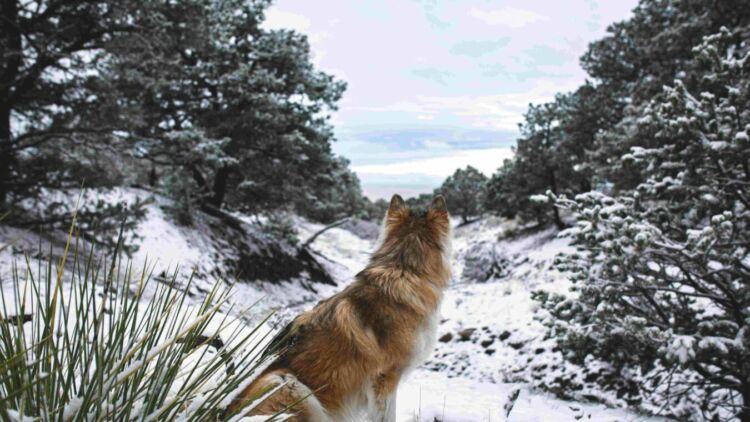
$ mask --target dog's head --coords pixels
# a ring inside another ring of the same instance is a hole
[[[450,229],[449,215],[446,202],[442,195],[435,196],[428,207],[424,209],[412,208],[408,206],[401,196],[395,194],[392,198],[385,217],[384,228],[385,237],[396,236],[401,237],[416,236],[424,240],[442,243]]]
[[[410,208],[399,195],[393,195],[383,225],[381,253],[392,256],[396,253],[404,266],[414,268],[414,267],[436,265],[435,260],[439,259],[440,265],[447,264],[450,252],[450,220],[446,202],[442,195],[435,196],[428,207],[424,209]]]

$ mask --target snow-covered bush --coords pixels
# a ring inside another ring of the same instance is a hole
[[[507,273],[510,262],[506,256],[497,250],[497,246],[495,242],[483,242],[472,245],[466,252],[464,258],[464,265],[461,276],[461,279],[474,282],[486,282],[493,279],[504,277]]]
[[[29,228],[39,227],[41,231],[49,233],[58,231],[64,233],[69,229],[75,214],[75,223],[80,235],[87,241],[112,249],[116,248],[130,255],[138,249],[138,242],[141,235],[138,231],[139,225],[145,217],[151,200],[138,195],[130,196],[122,195],[123,188],[92,188],[78,189],[43,189],[39,197],[27,199],[21,202],[15,211],[24,215],[28,220],[17,220],[9,214],[0,214],[4,222],[16,227]]]
[[[148,269],[139,270],[111,255],[98,255],[68,242],[60,262],[27,260],[27,264],[16,268],[10,280],[0,280],[0,420],[56,420],[67,421],[90,420],[217,420],[232,398],[264,364],[261,359],[263,326],[248,327],[228,315],[227,302],[229,291],[220,283],[202,299],[190,306],[189,288],[180,289],[175,278],[160,278],[158,284],[152,281]]]
[[[700,96],[692,95],[679,80],[654,98],[630,131],[632,137],[649,136],[620,159],[639,167],[643,180],[636,188],[613,197],[597,191],[579,195],[572,200],[556,196],[557,205],[572,210],[578,218],[575,227],[562,232],[573,239],[578,251],[560,257],[556,265],[576,283],[575,292],[567,297],[544,295],[538,297],[549,314],[550,334],[557,338],[567,360],[586,366],[592,359],[607,362],[606,375],[596,380],[606,389],[615,390],[632,404],[692,420],[750,420],[750,220],[750,54],[734,43],[734,35],[724,28],[695,48],[695,60],[704,67]],[[625,388],[635,382],[637,389]]]

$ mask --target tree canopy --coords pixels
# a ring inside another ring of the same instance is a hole
[[[461,217],[463,223],[469,222],[472,217],[477,217],[482,214],[486,187],[487,177],[475,168],[470,165],[463,169],[458,169],[442,183],[441,187],[435,192],[443,194],[446,200],[450,205],[451,213]]]
[[[329,219],[363,205],[358,179],[348,170],[348,163],[332,154],[333,130],[327,119],[344,92],[345,84],[314,68],[307,37],[291,30],[271,30],[261,27],[269,0],[251,0],[170,2],[82,1],[55,0],[35,2],[5,1],[0,4],[2,60],[0,68],[0,206],[11,211],[10,219],[23,222],[29,214],[15,211],[26,198],[38,198],[42,190],[146,183],[173,196],[183,207],[230,207],[254,213],[279,209],[295,209],[314,218]]]

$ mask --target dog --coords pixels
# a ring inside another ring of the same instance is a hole
[[[370,420],[376,422],[394,422],[396,413],[396,394],[399,382],[409,371],[422,363],[434,347],[442,295],[450,280],[450,258],[451,226],[445,199],[438,194],[426,210],[410,209],[399,195],[393,195],[385,217],[378,245],[367,265],[344,290],[320,302],[312,309],[299,315],[271,341],[268,352],[274,355],[272,363],[236,397],[226,411],[226,415],[238,414],[247,403],[253,402],[254,406],[247,416],[287,414],[290,421],[302,422]]]

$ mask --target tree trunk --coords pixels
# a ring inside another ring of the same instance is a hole
[[[205,189],[207,184],[205,177],[203,175],[199,169],[194,165],[190,165],[188,168],[190,170],[194,180],[198,185],[199,189]]]
[[[11,172],[11,165],[13,161],[14,154],[11,147],[11,130],[10,117],[11,119],[10,107],[4,103],[0,105],[0,210],[4,209],[8,195]]]
[[[0,211],[4,208],[8,195],[11,170],[15,155],[11,143],[11,119],[12,105],[9,100],[12,92],[10,88],[17,78],[22,61],[22,41],[18,23],[18,5],[16,0],[1,0],[0,5],[0,19],[3,23],[0,27],[0,43],[6,47],[1,58],[2,61],[0,79],[0,128]]]
[[[557,206],[553,205],[553,209],[554,219],[556,225],[558,229],[564,229],[565,227],[564,223],[562,221],[560,216],[559,209]]]
[[[213,194],[209,200],[209,204],[215,208],[220,209],[225,199],[227,186],[229,177],[230,171],[228,167],[222,167],[216,173],[212,190]]]
[[[153,188],[156,188],[158,184],[159,180],[159,178],[155,167],[152,167],[149,173],[149,186]]]
[[[743,407],[738,415],[740,422],[750,422],[750,383],[744,383],[742,387]]]
[[[587,179],[585,179],[581,181],[580,187],[580,191],[583,192],[588,192],[592,190],[591,182]]]
[[[562,229],[565,227],[561,219],[558,207],[553,204],[553,214],[555,223],[558,229]],[[550,172],[550,182],[551,190],[553,194],[558,195],[558,190],[556,177],[554,168]]]

